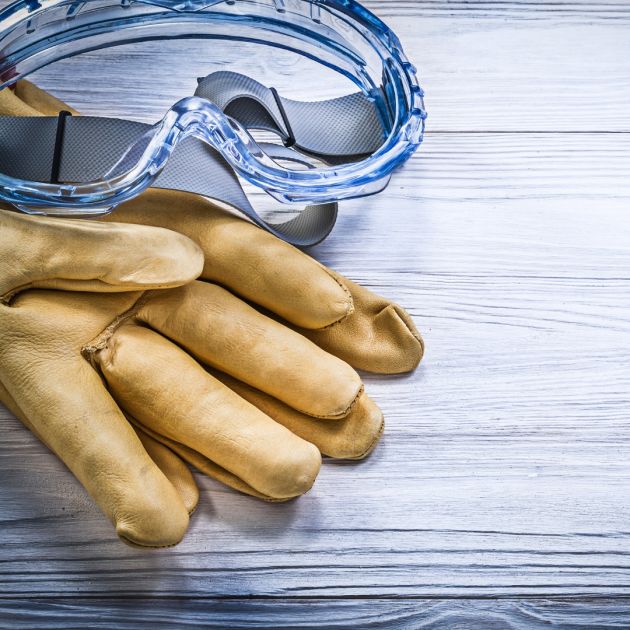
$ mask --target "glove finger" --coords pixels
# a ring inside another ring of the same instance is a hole
[[[151,458],[164,474],[177,491],[183,502],[189,515],[195,511],[199,500],[199,489],[189,468],[182,459],[169,448],[134,424],[135,431],[145,449]]]
[[[206,456],[190,447],[169,438],[153,430],[142,424],[136,419],[128,415],[129,420],[134,423],[137,428],[178,455],[184,461],[193,466],[202,473],[238,491],[268,502],[284,502],[296,498],[293,496],[280,498],[269,496],[257,490],[233,473],[218,465]]]
[[[8,300],[16,292],[33,287],[83,291],[111,292],[176,286],[188,282],[198,276],[203,264],[203,254],[195,243],[180,234],[160,228],[122,224],[103,224],[92,221],[29,216],[6,210],[0,210],[0,242],[3,254],[0,260],[0,299]]]
[[[421,360],[424,350],[422,338],[405,310],[324,267],[305,254],[249,223],[235,217],[207,199],[174,191],[153,190],[116,210],[113,220],[164,226],[187,235],[202,246],[206,259],[202,277],[228,287],[233,291],[275,313],[299,328],[319,345],[359,369],[381,373],[399,373],[413,370]],[[28,104],[51,112],[64,104],[27,82],[19,82],[17,91],[27,97]],[[173,206],[186,208],[186,212],[173,212]],[[307,330],[317,330],[310,335]]]
[[[114,524],[118,535],[125,541],[144,546],[160,547],[175,544],[181,539],[188,525],[188,514],[176,490],[147,454],[133,430],[105,388],[98,374],[81,356],[64,335],[53,336],[59,317],[66,317],[68,326],[73,330],[89,318],[93,296],[45,291],[30,291],[17,297],[12,307],[0,307],[0,364],[4,389],[7,395],[2,397],[17,414],[68,467]],[[118,296],[96,296],[101,300],[106,297],[108,304],[115,302]]]
[[[175,191],[149,190],[139,197],[119,206],[111,216],[103,219],[149,225],[157,225],[177,231],[188,236],[200,245],[206,257],[202,278],[229,288],[235,293],[263,307],[300,326],[311,328],[319,328],[331,325],[347,316],[352,310],[352,301],[349,293],[325,267],[299,250],[252,224],[226,211],[213,202],[200,196]]]
[[[199,243],[205,254],[205,263],[202,278],[216,283],[280,316],[318,344],[357,368],[380,373],[399,373],[413,370],[423,356],[423,341],[410,316],[399,306],[346,279],[295,248],[253,225],[235,217],[203,198],[176,192],[153,190],[119,207],[111,220],[163,226],[183,233]],[[174,208],[186,209],[177,213]]]
[[[203,282],[194,282],[167,292],[154,292],[138,311],[136,316],[186,349],[202,361],[270,394],[294,408],[314,417],[333,419],[345,417],[361,394],[363,386],[358,374],[346,363],[319,348],[301,335],[259,312],[226,290],[216,285]]]
[[[176,489],[151,460],[129,426],[122,428],[123,417],[108,404],[98,405],[94,400],[79,402],[75,401],[51,400],[50,389],[39,394],[49,396],[46,403],[53,408],[49,414],[27,415],[13,398],[9,399],[4,388],[0,386],[0,400],[47,446],[65,463],[112,522],[118,535],[124,542],[144,547],[166,547],[179,543],[188,527],[188,511]],[[87,417],[100,429],[84,430],[83,423]],[[62,424],[57,421],[61,415],[67,421]],[[56,428],[44,427],[43,424],[54,424]],[[76,372],[71,376],[76,379]]]
[[[347,362],[355,368],[371,372],[389,374],[403,373],[415,369],[421,360],[424,352],[424,342],[408,313],[400,306],[335,273],[339,281],[345,284],[351,292],[355,307],[354,312],[338,324],[321,330],[296,329],[322,348]]]
[[[177,455],[159,441],[141,430],[138,426],[134,426],[137,435],[149,456],[160,469],[178,492],[189,515],[195,511],[199,498],[199,490],[189,469]],[[6,388],[0,382],[0,402],[34,434],[40,441],[44,442],[33,425],[28,420]]]
[[[212,374],[236,393],[297,435],[314,444],[323,455],[338,459],[361,459],[367,456],[375,447],[382,434],[384,426],[383,414],[377,405],[363,392],[356,405],[346,417],[336,422],[321,422],[301,413],[272,397],[226,374],[212,369]]]
[[[113,395],[122,407],[143,426],[153,432],[197,451],[265,496],[275,498],[290,498],[306,492],[311,486],[319,470],[321,458],[316,448],[278,424],[211,376],[185,352],[156,332],[127,322],[115,331],[104,348],[97,351],[91,359],[98,366]]]

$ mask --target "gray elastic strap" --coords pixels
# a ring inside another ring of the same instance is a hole
[[[81,116],[63,116],[61,134],[60,119],[51,117],[8,117],[0,117],[0,171],[19,179],[46,182],[53,181],[79,183],[94,181],[126,171],[136,163],[146,145],[150,125],[121,119]],[[383,142],[383,131],[373,104],[360,93],[322,102],[302,103],[282,98],[252,79],[230,72],[217,72],[200,81],[197,94],[211,100],[247,128],[268,129],[286,139],[294,136],[295,147],[304,153],[315,154],[329,162],[348,161],[374,151]],[[153,187],[196,193],[227,204],[239,210],[259,226],[297,246],[306,247],[318,243],[330,233],[337,218],[337,203],[329,203],[309,206],[287,221],[277,223],[264,220],[251,205],[234,171],[218,152],[196,138],[189,137],[176,147],[163,170],[153,183]],[[310,162],[298,152],[277,145],[265,144],[264,151],[276,160],[290,160],[312,168]]]
[[[281,97],[276,91],[263,85],[251,78],[234,72],[219,71],[200,79],[195,94],[211,101],[247,128],[266,130],[277,134],[286,142],[303,152],[318,156],[329,162],[348,161],[373,153],[381,146],[384,140],[383,126],[373,102],[361,92],[329,100],[312,102],[297,101]]]
[[[337,214],[337,203],[331,203],[309,206],[288,221],[278,223],[265,221],[252,206],[233,170],[218,152],[194,137],[188,137],[178,146],[152,185],[156,188],[170,189],[199,194],[234,207],[262,228],[299,247],[313,246],[327,236],[333,228]],[[58,170],[58,181],[77,183],[94,181],[102,178],[105,173],[112,175],[134,163],[134,150],[141,152],[150,125],[126,120],[83,116],[66,118],[61,155]],[[54,163],[57,129],[57,118],[45,117],[0,117],[0,171],[12,177],[45,182],[50,181]],[[264,149],[272,158],[299,161],[299,156],[281,146],[265,144]]]

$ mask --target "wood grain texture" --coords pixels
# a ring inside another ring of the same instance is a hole
[[[383,16],[400,37],[408,55],[418,67],[420,81],[427,94],[428,132],[546,131],[609,132],[630,131],[630,37],[630,3],[623,0],[617,6],[617,19],[600,19],[608,4],[541,3],[536,11],[527,4],[514,3],[532,19],[523,19],[506,12],[510,2],[374,2],[369,6]],[[153,42],[101,51],[57,63],[36,73],[37,80],[86,112],[131,117],[154,123],[174,101],[195,91],[195,78],[218,68],[246,73],[269,85],[275,85],[282,95],[305,99],[304,78],[318,86],[317,99],[350,92],[349,86],[313,62],[279,51],[261,58],[250,45],[232,44],[217,54],[217,42]],[[583,16],[577,21],[554,10],[555,6]],[[178,73],[163,72],[176,64]],[[81,78],[68,82],[68,76]]]
[[[367,3],[396,29],[423,76],[430,116],[426,143],[381,196],[344,203],[335,233],[313,252],[322,262],[407,306],[425,335],[428,355],[416,374],[386,378],[366,375],[367,389],[384,409],[388,425],[382,444],[367,461],[356,464],[326,462],[315,489],[300,500],[282,505],[265,505],[198,476],[203,498],[185,542],[173,549],[147,553],[122,546],[74,478],[6,412],[0,412],[0,526],[0,621],[12,627],[136,627],[175,627],[202,622],[208,627],[330,627],[447,628],[629,627],[630,584],[630,265],[630,9],[627,2],[463,2],[393,1]],[[159,62],[178,48],[167,45],[111,50],[60,63],[38,73],[38,80],[84,110],[154,120],[168,103],[188,92],[203,63],[190,59],[192,49],[181,43],[177,77],[164,76]],[[299,94],[301,66],[280,54],[264,67],[237,46],[221,55],[222,66],[272,78],[281,93]],[[321,96],[336,93],[342,86],[329,82]]]
[[[390,630],[419,629],[426,630],[483,628],[487,630],[542,630],[551,627],[561,630],[612,628],[627,628],[630,623],[629,605],[626,600],[553,601],[536,599],[527,601],[519,600],[340,600],[316,599],[287,601],[251,600],[117,600],[61,601],[53,600],[33,600],[26,609],[22,600],[0,600],[0,628],[11,630],[17,627],[48,629],[83,630],[87,628],[148,628],[168,630],[201,626],[205,628],[253,628],[273,630],[281,626],[296,628],[326,628],[332,630],[351,628],[380,628]]]
[[[481,16],[511,18],[525,17],[529,20],[562,17],[574,17],[580,20],[590,20],[594,17],[605,18],[621,18],[628,17],[630,8],[625,0],[474,0],[385,0],[365,0],[363,4],[383,18],[399,19],[404,16],[417,20],[426,17],[452,17],[456,16],[476,20]]]

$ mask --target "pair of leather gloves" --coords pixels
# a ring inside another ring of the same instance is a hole
[[[198,500],[198,489],[186,463],[240,491],[270,501],[284,501],[310,489],[320,468],[321,455],[359,460],[373,449],[383,430],[383,414],[366,393],[355,368],[380,373],[399,373],[415,369],[422,356],[424,343],[405,310],[344,278],[293,247],[202,197],[172,191],[150,190],[100,221],[31,217],[0,208],[0,400],[66,464],[113,523],[119,536],[128,543],[150,547],[172,546],[182,539]],[[24,80],[14,90],[0,91],[0,114],[51,115],[69,107]]]

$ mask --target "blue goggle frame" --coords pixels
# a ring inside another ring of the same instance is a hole
[[[313,59],[348,78],[360,90],[346,99],[302,104],[284,98],[245,77],[222,77],[219,90],[216,81],[206,89],[173,104],[159,123],[142,130],[103,173],[71,171],[61,178],[30,177],[39,171],[26,160],[15,160],[18,149],[10,146],[4,159],[0,145],[0,166],[22,164],[0,175],[0,198],[25,212],[64,215],[92,215],[104,213],[155,185],[177,146],[191,136],[212,147],[235,173],[280,201],[324,204],[375,193],[385,187],[392,171],[404,163],[422,142],[426,113],[414,66],[407,59],[397,37],[379,18],[353,0],[44,0],[20,0],[0,11],[0,89],[57,60],[84,52],[131,42],[169,38],[212,38],[235,40],[282,48]],[[293,167],[286,165],[287,157],[254,140],[248,129],[256,126],[275,131],[296,153],[316,157],[325,166]],[[333,117],[343,126],[347,121],[350,131],[343,142],[327,136],[326,125],[313,129],[300,122],[305,117],[316,121]],[[0,135],[13,124],[11,117],[0,117]],[[254,123],[260,105],[266,108],[265,122]],[[249,106],[246,124],[239,121],[238,112]],[[370,119],[370,133],[358,135]],[[363,120],[353,132],[352,120]],[[28,133],[37,133],[36,121]]]

